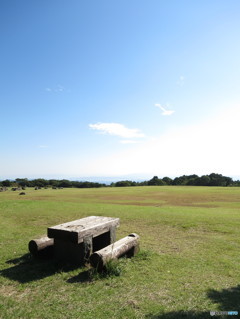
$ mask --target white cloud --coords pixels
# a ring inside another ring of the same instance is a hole
[[[117,136],[124,138],[140,138],[144,137],[144,134],[142,133],[137,129],[130,129],[126,127],[122,124],[116,123],[99,123],[95,124],[89,124],[89,127],[94,130],[100,131],[101,133],[106,134]]]
[[[176,111],[172,110],[168,110],[160,104],[156,104],[154,105],[162,110],[162,115],[167,116],[173,115],[172,114]]]
[[[55,93],[60,92],[62,92],[66,90],[62,85],[58,84],[56,87],[52,88],[48,87],[44,89],[48,92],[57,92]]]

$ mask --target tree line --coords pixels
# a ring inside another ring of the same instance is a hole
[[[240,182],[239,180],[235,181],[233,181],[231,177],[224,176],[220,174],[212,173],[209,175],[203,175],[199,177],[199,176],[195,174],[191,175],[183,175],[179,177],[177,177],[173,179],[168,177],[158,178],[158,176],[154,176],[153,178],[148,181],[141,182],[139,183],[128,181],[122,181],[116,182],[113,186],[121,187],[124,186],[156,186],[173,185],[196,186],[240,186]]]
[[[3,187],[38,187],[45,188],[43,187],[64,188],[73,188],[71,187],[80,188],[94,188],[103,187],[107,185],[99,183],[84,181],[72,181],[65,179],[60,180],[54,179],[46,180],[48,179],[42,179],[42,178],[30,180],[26,178],[16,178],[15,180],[11,180],[7,179],[0,182],[0,186]]]
[[[220,174],[212,173],[209,175],[205,175],[199,176],[194,174],[192,175],[183,175],[179,177],[173,178],[168,177],[158,178],[158,176],[155,176],[151,179],[147,181],[138,182],[126,180],[116,182],[109,185],[102,183],[93,182],[85,181],[72,181],[65,179],[60,180],[54,179],[47,180],[42,178],[34,179],[30,180],[26,178],[16,178],[15,180],[11,180],[7,179],[0,182],[0,187],[39,187],[68,188],[88,188],[111,187],[118,187],[141,186],[160,186],[169,185],[204,186],[240,186],[240,180],[233,181],[231,177],[224,176]]]

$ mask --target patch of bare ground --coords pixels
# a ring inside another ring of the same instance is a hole
[[[27,297],[28,299],[30,295],[31,297],[33,297],[33,291],[29,288],[24,289],[19,291],[15,286],[5,285],[0,287],[0,295],[2,295],[4,297],[11,297],[18,301],[20,301]]]
[[[150,193],[146,192],[145,196],[136,196],[132,195],[124,196],[114,194],[114,196],[101,197],[101,202],[106,202],[110,204],[124,205],[147,206],[154,206],[158,207],[165,206],[185,206],[196,207],[215,208],[221,206],[221,203],[225,202],[228,203],[236,202],[236,203],[240,202],[240,196],[236,196],[235,194],[221,194],[223,193],[215,194],[210,193],[212,192],[201,194],[194,194],[191,192],[189,193],[185,192],[180,194],[173,192],[160,192]]]
[[[4,296],[5,297],[10,297],[16,294],[16,288],[15,288],[11,286],[1,286],[0,289],[0,295]]]

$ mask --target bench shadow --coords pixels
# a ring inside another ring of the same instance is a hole
[[[81,272],[77,275],[68,279],[67,282],[70,283],[88,283],[92,282],[92,281],[89,274],[89,270],[87,270],[82,272]]]
[[[207,297],[219,306],[214,309],[209,309],[209,311],[200,312],[196,311],[174,311],[165,313],[157,314],[148,314],[144,317],[147,319],[200,319],[211,318],[215,315],[210,315],[210,311],[238,311],[238,316],[234,316],[235,318],[239,318],[240,310],[240,285],[226,289],[219,291],[212,289],[207,291]],[[221,315],[221,318],[229,318],[229,315]]]
[[[24,263],[30,260],[31,259],[31,255],[28,253],[27,253],[22,256],[12,259],[6,261],[6,264],[15,264],[13,265]]]
[[[145,318],[150,319],[203,319],[210,318],[210,312],[203,312],[185,311],[178,311],[174,312],[175,311],[157,315],[149,314],[145,316]]]
[[[27,283],[32,281],[36,281],[53,275],[59,272],[68,272],[73,270],[79,268],[79,265],[74,265],[61,262],[57,261],[53,258],[39,257],[38,258],[34,257],[29,253],[18,258],[7,260],[5,264],[12,265],[12,266],[1,271],[0,270],[0,275],[12,280],[17,281],[20,283]]]

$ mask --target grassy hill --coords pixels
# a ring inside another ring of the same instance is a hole
[[[149,187],[83,189],[43,189],[39,190],[27,189],[25,196],[19,196],[19,192],[8,191],[0,193],[0,319],[21,318],[25,319],[106,318],[148,318],[152,319],[163,318],[210,318],[210,311],[240,311],[240,188],[194,187],[179,187],[175,186]],[[53,260],[35,260],[28,253],[28,241],[46,233],[47,227],[88,216],[97,215],[119,217],[121,225],[117,232],[117,239],[134,232],[139,233],[141,240],[141,252],[135,258],[120,260],[121,276],[102,278],[90,277],[88,267],[73,268],[69,265],[63,265]]]

